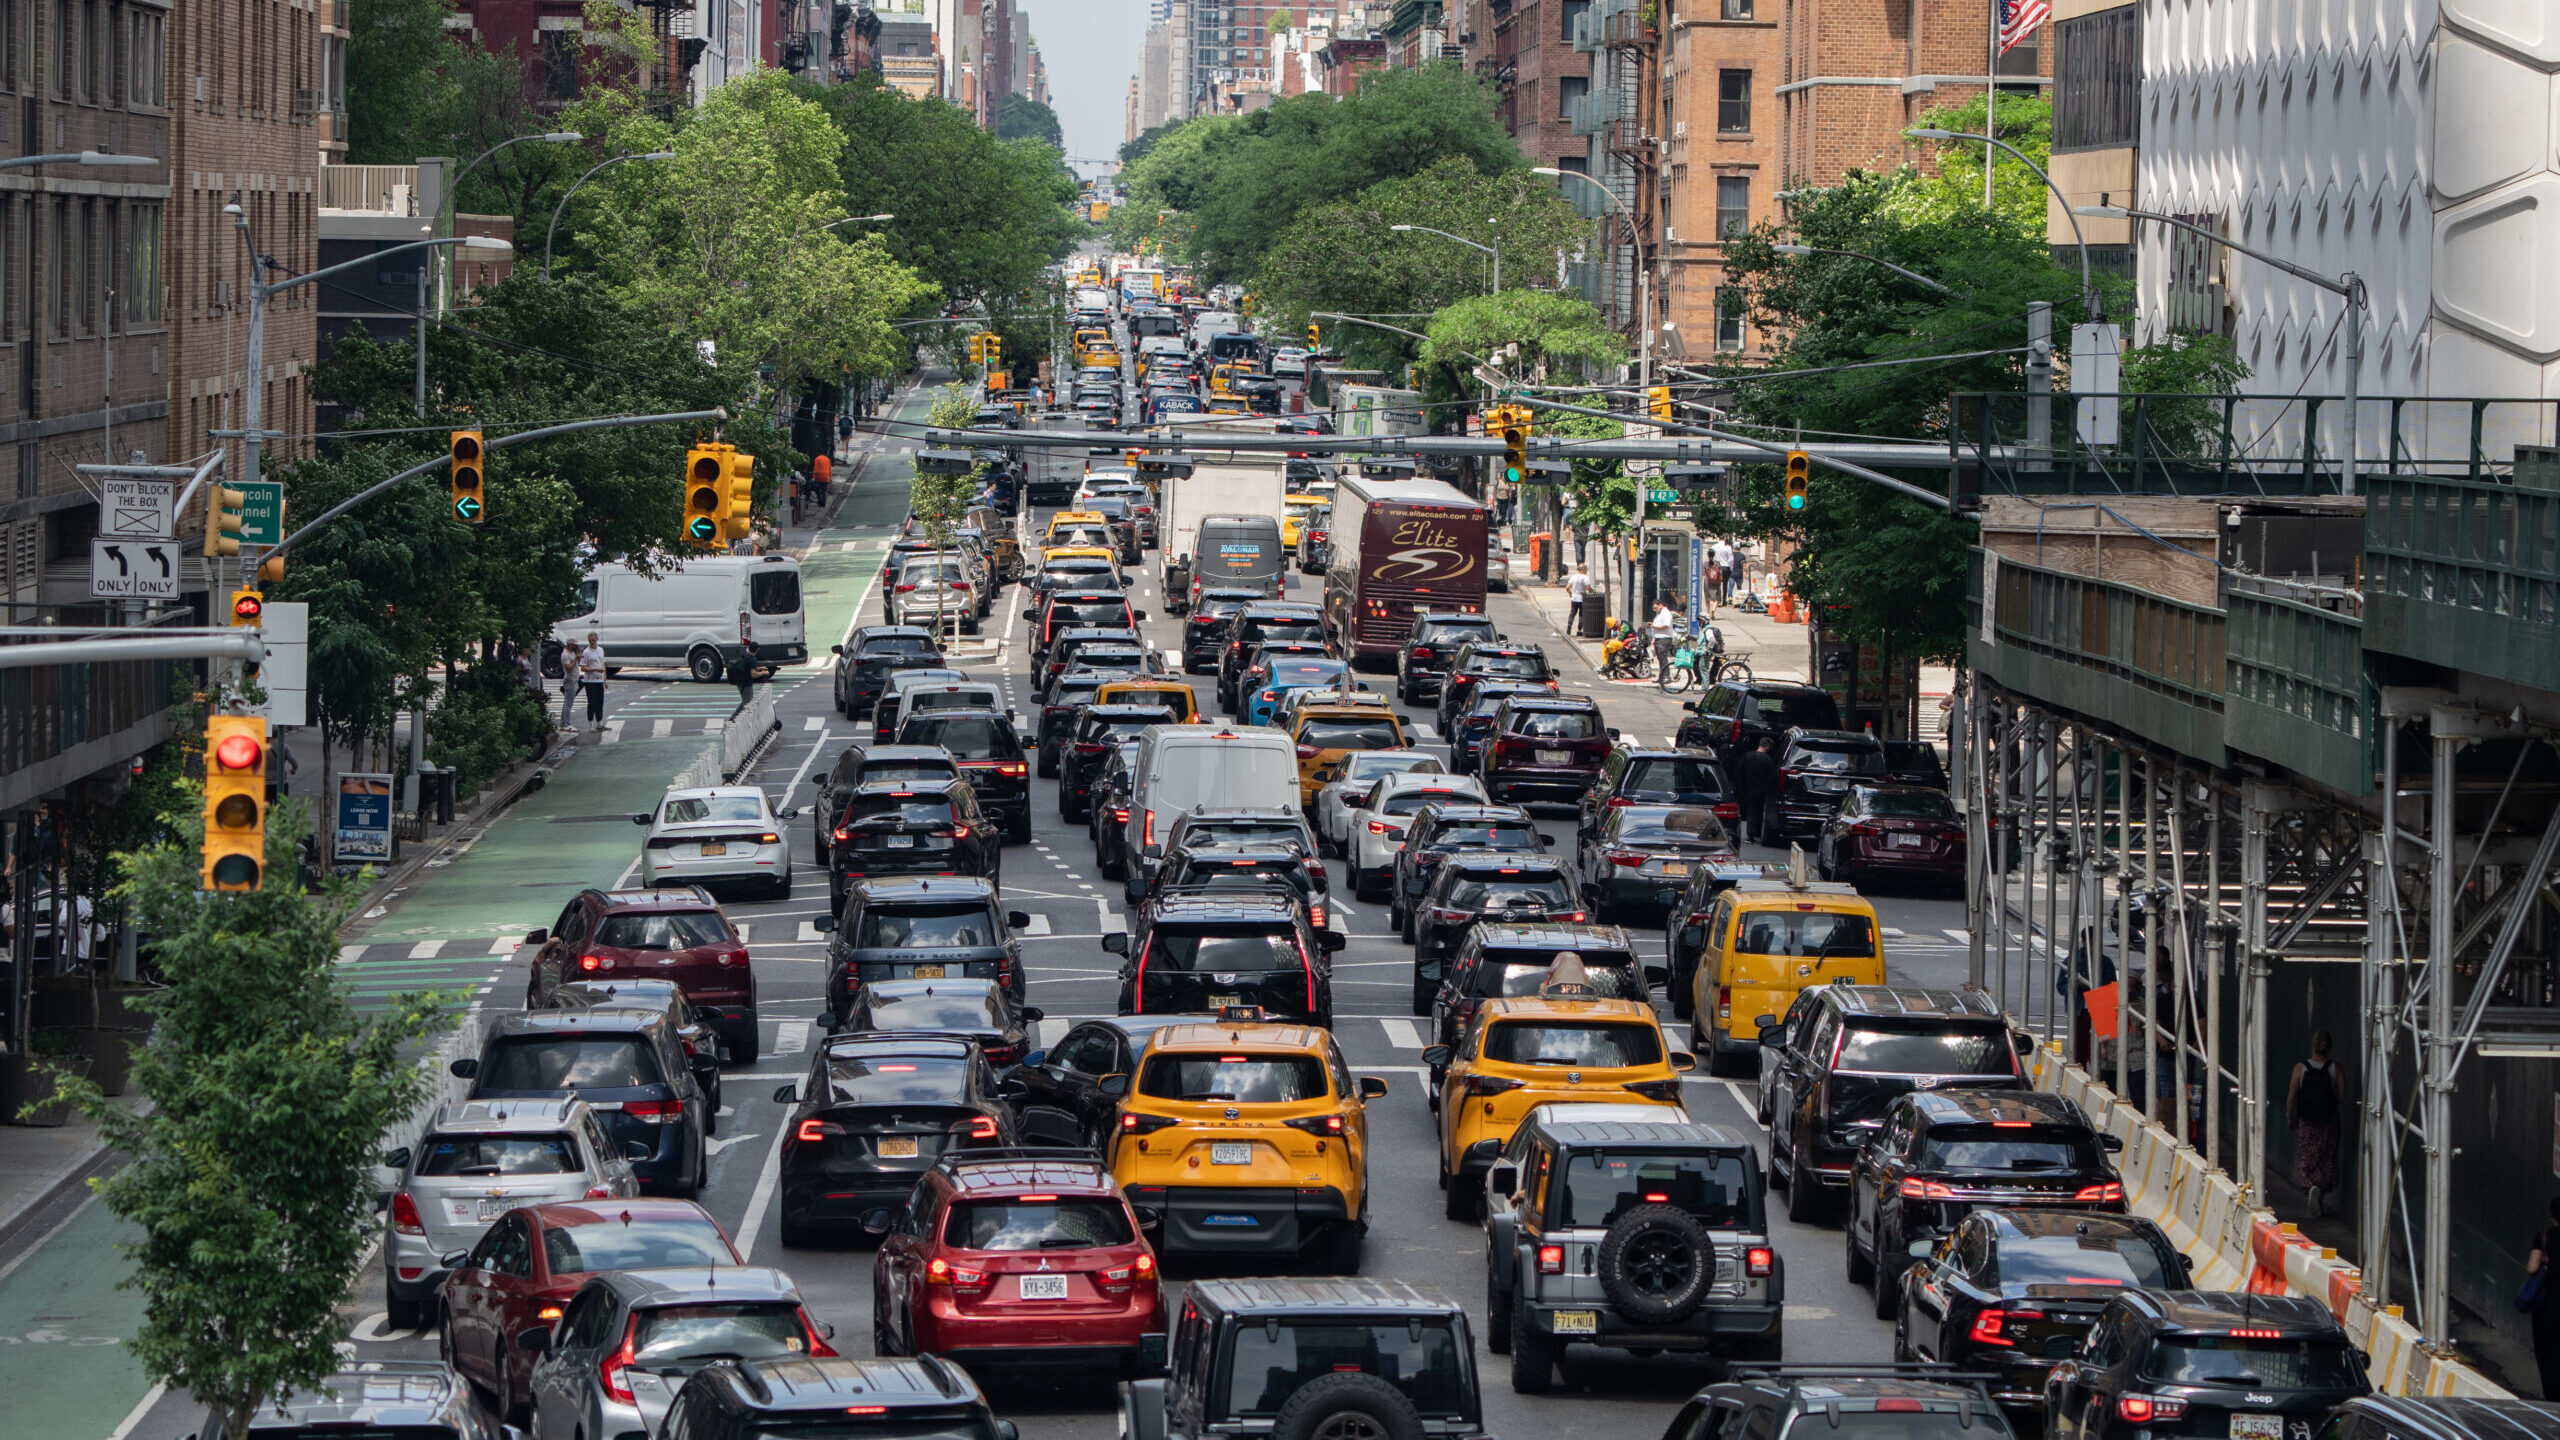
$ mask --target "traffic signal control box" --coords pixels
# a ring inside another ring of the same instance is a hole
[[[219,891],[255,891],[261,887],[264,862],[264,833],[267,809],[266,781],[269,751],[267,721],[258,716],[212,715],[206,724],[203,864],[200,879],[203,889]]]
[[[462,523],[477,525],[484,522],[486,514],[485,481],[485,449],[482,431],[473,429],[449,432],[449,487],[452,518]]]

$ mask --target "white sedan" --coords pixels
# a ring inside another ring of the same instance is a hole
[[[1438,758],[1418,750],[1355,751],[1346,756],[1337,775],[1319,790],[1312,809],[1319,846],[1326,855],[1342,856],[1349,841],[1347,809],[1382,776],[1407,772],[1438,774],[1446,769]]]
[[[798,816],[798,810],[774,811],[762,789],[751,786],[670,789],[655,812],[633,814],[632,822],[649,828],[643,851],[644,880],[650,886],[693,883],[756,882],[777,899],[790,896],[793,876],[791,853],[779,822]]]
[[[1379,777],[1365,795],[1355,796],[1346,814],[1348,870],[1355,893],[1362,900],[1386,899],[1392,878],[1394,858],[1417,811],[1430,804],[1488,804],[1482,784],[1474,778],[1411,772]]]

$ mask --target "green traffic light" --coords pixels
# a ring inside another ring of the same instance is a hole
[[[691,538],[698,541],[708,541],[714,537],[715,522],[707,517],[697,517],[689,522],[688,531]]]
[[[1805,497],[1801,494],[1792,494],[1787,497],[1787,509],[1801,511],[1805,506]]]
[[[1522,471],[1515,467],[1506,467],[1505,478],[1507,483],[1519,483],[1522,477]]]
[[[481,513],[481,503],[477,497],[468,495],[455,498],[454,507],[458,518],[467,521],[475,520]]]

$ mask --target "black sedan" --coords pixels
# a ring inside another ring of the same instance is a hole
[[[856,630],[843,645],[834,646],[833,699],[839,714],[852,720],[867,717],[889,674],[900,669],[941,667],[945,662],[934,636],[922,627],[874,626]]]
[[[967,780],[868,781],[849,794],[831,832],[828,856],[831,908],[840,908],[850,886],[877,876],[921,874],[995,877],[1001,868],[1001,836]]]
[[[1098,770],[1087,812],[1088,831],[1094,845],[1097,868],[1104,879],[1126,879],[1130,869],[1126,848],[1126,828],[1140,740],[1125,739],[1114,744]]]
[[[842,1013],[830,1012],[820,1018],[823,1027],[841,1034],[900,1032],[956,1035],[972,1041],[999,1069],[1017,1062],[1037,1044],[1036,1024],[1044,1015],[1039,1007],[1018,1006],[1001,982],[993,979],[949,978],[868,981],[853,992],[851,1005]]]
[[[831,1234],[848,1236],[858,1231],[868,1210],[903,1206],[919,1178],[947,1152],[1019,1144],[1011,1108],[1001,1099],[995,1069],[975,1041],[963,1036],[876,1033],[831,1037],[821,1046],[804,1081],[778,1087],[775,1102],[791,1107],[784,1119],[778,1168],[779,1233],[785,1247],[810,1247]]]
[[[1198,1022],[1199,1015],[1164,1014],[1103,1017],[1078,1024],[1047,1050],[1036,1052],[1000,1078],[1001,1092],[1014,1108],[1027,1143],[1101,1148],[1112,1141],[1118,1100],[1101,1092],[1098,1084],[1105,1076],[1135,1074],[1137,1057],[1157,1029],[1169,1024]]]
[[[1609,810],[1598,831],[1584,840],[1579,854],[1584,895],[1596,917],[1605,923],[1626,909],[1657,913],[1677,899],[1700,869],[1731,865],[1737,858],[1737,845],[1711,810],[1702,807],[1641,804]]]
[[[1412,935],[1415,950],[1414,1015],[1426,1014],[1446,963],[1477,923],[1585,922],[1588,914],[1579,901],[1577,880],[1564,858],[1542,854],[1476,855],[1461,853],[1436,869],[1423,897],[1413,907]]]
[[[2111,1298],[2123,1289],[2183,1289],[2190,1283],[2191,1265],[2156,1224],[2139,1217],[2058,1210],[1988,1208],[1974,1211],[1912,1266],[1900,1287],[1895,1339],[1896,1361],[1935,1361],[1998,1377],[1991,1391],[2005,1405],[2041,1410],[2046,1379],[2060,1356],[2078,1353],[2088,1329]]]

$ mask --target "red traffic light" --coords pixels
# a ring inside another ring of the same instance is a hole
[[[214,758],[224,769],[237,771],[254,769],[260,764],[263,756],[263,747],[256,738],[247,734],[234,733],[219,741],[213,750]]]
[[[260,618],[263,612],[263,600],[261,595],[253,592],[245,592],[235,596],[232,606],[232,613],[236,621],[243,620],[254,620]]]

